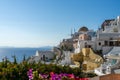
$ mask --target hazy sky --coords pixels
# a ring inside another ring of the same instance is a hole
[[[100,28],[101,23],[106,19],[116,18],[119,14],[120,16],[120,0],[0,0],[0,46],[6,46],[25,47],[29,47],[50,46],[54,46],[58,44],[63,38],[69,37],[71,30],[75,28],[76,32],[82,25],[86,26],[90,29],[94,29],[95,31],[99,26]]]

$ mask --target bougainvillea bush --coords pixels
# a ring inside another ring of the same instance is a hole
[[[78,78],[80,77],[73,75],[75,74],[71,74],[63,73],[57,74],[53,72],[51,72],[48,74],[42,74],[37,72],[39,71],[33,71],[33,69],[29,69],[29,72],[28,70],[27,74],[29,78],[29,80],[89,80],[89,78]]]
[[[31,79],[36,80],[57,80],[58,77],[58,80],[72,80],[76,79],[77,80],[77,78],[92,77],[96,76],[95,74],[91,73],[85,73],[81,72],[79,68],[72,68],[68,66],[63,66],[55,64],[42,64],[41,62],[35,63],[36,62],[30,63],[29,63],[26,61],[20,62],[22,63],[17,63],[16,60],[13,62],[11,62],[7,60],[6,61],[0,62],[0,80],[30,80],[28,79],[33,80]]]

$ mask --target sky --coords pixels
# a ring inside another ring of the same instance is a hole
[[[65,38],[70,37],[71,31],[71,29],[77,31],[80,27],[85,26],[91,29],[97,30],[105,19],[113,19],[120,15],[120,0],[0,0],[0,46],[4,46],[23,47],[32,47],[51,46],[57,46],[62,39]]]

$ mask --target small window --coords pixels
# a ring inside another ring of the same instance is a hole
[[[45,58],[48,59],[48,57]]]
[[[87,45],[85,45],[85,48],[87,48]]]
[[[91,48],[91,45],[87,46],[90,48]]]
[[[81,39],[83,38],[81,37],[80,37]]]
[[[101,42],[97,43],[100,45],[101,45]]]
[[[105,41],[105,45],[108,45],[108,41]]]
[[[113,38],[110,38],[110,40],[113,40]]]
[[[109,42],[110,46],[114,46],[113,41],[111,41]]]

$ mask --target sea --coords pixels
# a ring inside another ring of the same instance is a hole
[[[50,47],[41,47],[39,48],[0,48],[0,61],[1,63],[3,59],[6,58],[10,61],[13,62],[13,56],[16,56],[17,62],[21,62],[22,61],[24,56],[26,57],[26,59],[32,56],[34,56],[37,50],[44,51],[53,49]]]

